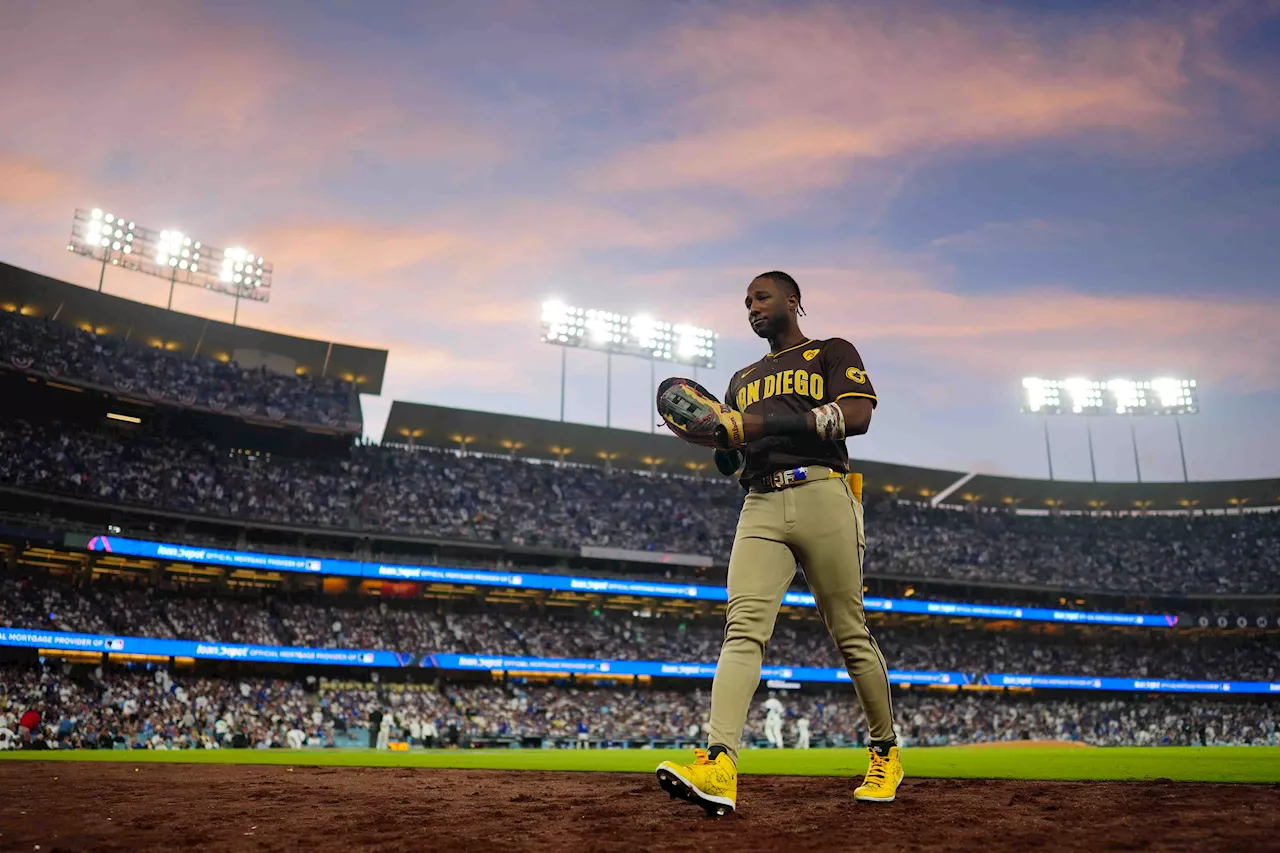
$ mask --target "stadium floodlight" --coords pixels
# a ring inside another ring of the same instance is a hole
[[[1158,378],[1151,380],[1112,379],[1104,382],[1077,378],[1059,380],[1023,378],[1023,412],[1044,415],[1122,415],[1161,416],[1194,414],[1199,412],[1198,386],[1195,379]]]
[[[660,337],[660,329],[658,323],[646,315],[641,315],[631,318],[630,331],[637,346],[650,352],[652,358],[662,358],[666,350]]]
[[[716,332],[691,325],[661,322],[647,315],[628,316],[608,311],[570,307],[556,299],[542,304],[542,338],[544,342],[561,346],[589,349],[659,361],[667,361],[709,369],[715,366]]]
[[[541,306],[542,341],[565,348],[579,348],[605,352],[608,358],[607,407],[606,425],[611,425],[611,357],[616,354],[641,358],[650,361],[652,386],[654,362],[662,361],[709,369],[715,368],[716,333],[711,330],[687,324],[674,324],[658,320],[646,314],[629,316],[613,312],[569,306],[559,300],[549,300]],[[562,349],[561,420],[564,420],[565,353]]]
[[[1050,477],[1054,479],[1047,419],[1050,415],[1085,415],[1089,441],[1089,457],[1094,481],[1096,477],[1090,420],[1091,416],[1174,416],[1184,479],[1188,480],[1179,416],[1197,414],[1200,410],[1197,380],[1169,377],[1141,380],[1118,378],[1102,381],[1081,378],[1051,379],[1029,377],[1022,380],[1023,395],[1022,412],[1045,416],[1045,435]],[[1135,427],[1130,422],[1130,429],[1138,482],[1142,480]]]
[[[102,262],[98,291],[102,291],[106,266],[110,264],[162,278],[170,282],[169,309],[172,305],[175,284],[180,283],[233,296],[236,301],[233,323],[237,322],[239,301],[245,299],[261,302],[269,301],[273,267],[265,259],[244,248],[221,249],[206,244],[180,229],[173,228],[156,231],[138,225],[133,221],[112,211],[95,208],[91,210],[76,209],[68,250]]]

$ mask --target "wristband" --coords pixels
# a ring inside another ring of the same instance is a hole
[[[764,417],[763,434],[767,436],[778,435],[799,435],[814,431],[822,440],[843,440],[846,436],[846,427],[842,410],[836,401],[803,413],[775,412],[767,413]],[[808,417],[811,411],[814,417],[814,425],[810,427]]]
[[[800,413],[786,412],[770,412],[765,414],[764,419],[763,433],[767,436],[778,435],[794,435],[806,433],[810,430],[807,412]]]

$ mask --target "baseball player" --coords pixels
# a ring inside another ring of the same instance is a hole
[[[795,748],[800,749],[810,749],[810,720],[803,715],[796,723],[797,739]]]
[[[386,714],[380,722],[376,737],[375,748],[379,750],[385,750],[389,749],[389,742],[392,724],[391,714]]]
[[[771,694],[764,704],[766,715],[764,730],[766,738],[771,747],[780,748],[784,746],[782,734],[783,725],[784,707],[776,695]]]
[[[736,808],[738,747],[750,702],[759,685],[762,660],[782,600],[800,563],[826,628],[841,653],[869,724],[869,770],[853,796],[860,802],[892,803],[903,775],[896,739],[886,661],[867,627],[862,598],[863,508],[849,477],[845,438],[866,433],[878,398],[857,349],[843,338],[812,340],[801,331],[797,318],[804,315],[799,284],[789,275],[775,270],[756,277],[747,288],[745,306],[752,331],[769,342],[769,354],[734,373],[723,405],[690,380],[668,379],[659,388],[658,410],[671,430],[689,442],[715,448],[716,466],[725,474],[736,473],[746,491],[728,569],[726,629],[713,685],[708,750],[697,750],[692,764],[661,763],[656,771],[661,787],[671,794],[702,806],[711,814],[725,814]]]

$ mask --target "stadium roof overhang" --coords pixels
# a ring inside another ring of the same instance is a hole
[[[103,293],[0,263],[0,308],[50,318],[65,326],[89,329],[146,346],[152,346],[187,355],[198,355],[227,360],[238,350],[255,350],[290,359],[305,375],[328,376],[354,382],[362,394],[381,394],[388,351],[293,336],[215,321]]]
[[[1026,509],[1106,512],[1232,510],[1280,506],[1280,478],[1234,481],[1170,482],[1104,482],[1056,481],[977,475],[948,499],[947,503],[959,505],[972,504],[989,507],[1002,506]]]

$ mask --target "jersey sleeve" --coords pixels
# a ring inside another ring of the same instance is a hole
[[[860,355],[855,347],[847,341],[837,338],[827,342],[822,351],[823,365],[827,391],[825,396],[828,401],[836,401],[849,398],[869,398],[874,408],[878,404],[878,399]]]

